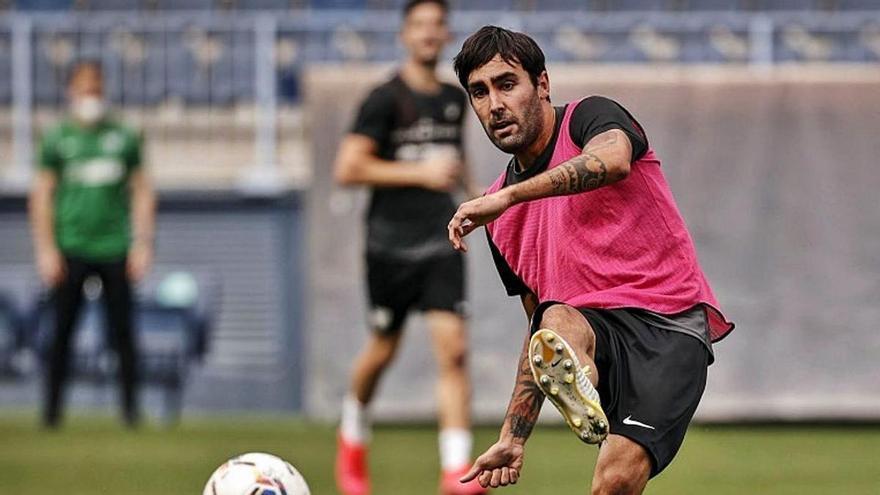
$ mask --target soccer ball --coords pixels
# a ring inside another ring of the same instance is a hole
[[[203,495],[310,495],[310,491],[305,480],[291,464],[276,456],[264,453],[247,453],[228,460],[213,473],[204,488]]]

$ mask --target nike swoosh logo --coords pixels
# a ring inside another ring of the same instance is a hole
[[[655,429],[654,427],[638,421],[634,420],[631,419],[631,415],[630,415],[621,421],[626,425],[637,426],[653,430]]]

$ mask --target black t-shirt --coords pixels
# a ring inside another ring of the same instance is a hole
[[[350,132],[372,138],[378,145],[378,156],[384,160],[405,161],[420,161],[437,155],[462,157],[462,124],[466,101],[466,95],[455,86],[444,83],[437,94],[426,94],[412,91],[398,75],[374,89],[363,103]],[[409,261],[415,261],[449,253],[446,225],[455,212],[455,204],[450,194],[414,187],[374,187],[367,217],[368,230],[367,251],[370,255]]]
[[[591,96],[581,101],[572,113],[568,131],[573,142],[582,148],[595,136],[611,129],[620,129],[629,137],[632,148],[632,162],[639,160],[648,150],[647,139],[641,127],[626,109],[612,100],[601,96]],[[504,187],[527,180],[545,171],[553,155],[565,112],[567,107],[554,107],[556,114],[556,122],[554,132],[550,142],[538,158],[532,167],[521,172],[517,170],[516,160],[512,158],[507,167]],[[486,229],[487,238],[494,262],[507,292],[511,296],[527,294],[533,292],[510,267],[497,248]]]

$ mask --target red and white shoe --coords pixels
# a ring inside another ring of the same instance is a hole
[[[441,477],[441,482],[440,491],[441,495],[476,495],[488,493],[488,489],[481,487],[476,479],[466,483],[462,483],[458,480],[470,470],[471,466],[467,465],[459,469],[453,470],[443,470]]]
[[[367,466],[367,446],[348,442],[341,435],[337,435],[337,451],[335,467],[336,486],[342,495],[370,495],[370,484]]]

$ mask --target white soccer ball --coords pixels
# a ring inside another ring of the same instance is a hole
[[[212,474],[203,491],[203,495],[310,495],[310,491],[304,478],[291,464],[276,456],[264,453],[248,453],[230,459],[222,465]]]

